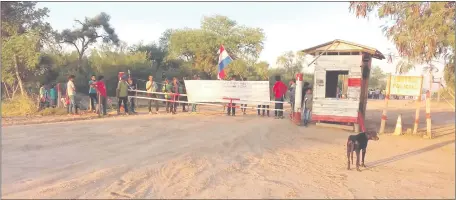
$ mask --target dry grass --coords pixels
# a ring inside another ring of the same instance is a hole
[[[25,96],[19,96],[13,99],[3,100],[2,103],[1,113],[2,117],[25,116],[35,114],[38,110],[37,106],[37,102],[32,99],[31,97]]]

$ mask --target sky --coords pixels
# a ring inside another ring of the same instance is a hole
[[[85,17],[92,17],[104,11],[111,16],[111,23],[121,40],[133,45],[141,41],[146,43],[157,41],[161,34],[168,28],[198,28],[203,17],[217,14],[226,16],[242,25],[262,28],[266,36],[263,50],[260,56],[260,60],[267,61],[272,67],[276,67],[276,58],[286,51],[298,51],[337,39],[349,41],[378,49],[385,56],[391,52],[396,54],[395,45],[384,36],[381,28],[382,22],[376,16],[372,16],[368,19],[360,18],[349,12],[349,2],[344,2],[40,2],[37,7],[47,7],[50,11],[48,21],[55,29],[60,30],[73,27],[75,18],[81,20]],[[389,64],[385,59],[381,61],[374,59],[373,66],[379,66],[386,72],[395,72],[395,62]],[[408,75],[421,75],[422,70],[414,70]],[[313,68],[306,68],[304,72],[311,72]],[[435,76],[440,78],[442,70]]]

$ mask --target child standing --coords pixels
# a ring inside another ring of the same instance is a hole
[[[312,107],[313,101],[312,88],[308,88],[306,92],[304,103],[305,109],[303,111],[303,123],[307,128],[307,124],[311,121],[310,116],[311,118]]]

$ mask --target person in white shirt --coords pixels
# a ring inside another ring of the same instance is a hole
[[[157,85],[155,81],[153,81],[153,76],[151,75],[149,75],[148,80],[146,83],[146,91],[148,92],[148,96],[152,98],[158,98],[158,95],[151,93],[157,91]],[[159,101],[157,100],[149,100],[149,104],[148,111],[149,109],[149,114],[152,114],[152,102],[154,102],[155,108],[155,114],[158,114],[159,106]]]
[[[77,113],[75,100],[76,88],[75,90],[74,80],[75,76],[74,75],[70,75],[68,79],[69,80],[67,84],[67,95],[69,99],[70,105],[69,103],[68,110],[68,114],[78,114]],[[73,113],[73,109],[74,109],[74,113]]]

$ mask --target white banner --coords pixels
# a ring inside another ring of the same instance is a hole
[[[240,99],[242,103],[251,104],[261,104],[261,102],[270,102],[270,90],[268,81],[232,81],[210,80],[184,80],[188,99],[189,103],[196,102],[222,102],[226,103],[230,101],[223,98],[235,98]],[[232,101],[235,102],[240,102],[238,101]]]

